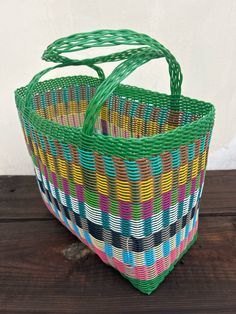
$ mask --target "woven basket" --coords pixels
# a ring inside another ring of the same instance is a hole
[[[48,47],[42,56],[44,60],[59,63],[34,76],[29,85],[16,90],[16,102],[27,146],[33,162],[39,188],[42,197],[50,212],[106,263],[115,268],[137,288],[144,293],[150,294],[162,281],[197,238],[199,203],[203,187],[209,144],[214,121],[214,108],[212,104],[181,96],[182,75],[180,67],[173,55],[163,46],[155,40],[146,35],[127,30],[102,30],[93,32],[78,34],[57,40]],[[171,96],[135,87],[122,85],[119,83],[140,66],[153,59],[165,57],[169,67]],[[114,46],[117,45],[134,45],[139,47],[100,57],[81,60],[70,59],[62,54],[95,47]],[[53,69],[72,65],[87,65],[98,73],[99,78],[84,76],[63,77],[38,83],[42,76]],[[122,61],[107,78],[97,64],[111,61]]]

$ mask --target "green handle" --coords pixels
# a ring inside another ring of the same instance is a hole
[[[77,63],[75,62],[71,64],[61,64],[51,67],[45,69],[36,74],[29,83],[27,87],[26,98],[25,107],[25,111],[29,110],[30,109],[31,101],[33,93],[35,86],[39,81],[42,76],[51,71],[57,68],[76,65],[83,65],[78,61]],[[93,64],[89,65],[86,66],[88,66],[96,71],[99,77],[102,81],[105,80],[105,76],[103,70],[99,67]]]
[[[26,105],[29,109],[32,94],[35,85],[44,74],[55,68],[73,65],[86,65],[96,70],[101,78],[105,77],[102,69],[98,68],[95,64],[105,62],[124,60],[101,84],[98,88],[87,109],[83,128],[83,132],[88,135],[92,135],[95,123],[103,104],[110,95],[119,84],[123,80],[137,68],[150,60],[156,58],[165,57],[169,66],[171,96],[171,105],[174,110],[178,109],[178,99],[181,93],[182,75],[180,67],[174,56],[162,45],[154,39],[144,34],[137,33],[130,30],[102,30],[91,32],[71,35],[71,36],[59,39],[47,47],[42,58],[47,61],[57,62],[61,64],[42,71],[33,77],[28,86]],[[78,51],[94,47],[101,47],[114,46],[116,45],[140,45],[144,47],[124,51],[104,56],[81,60],[71,59],[60,54]]]
[[[42,57],[44,60],[59,63],[70,63],[78,60],[69,59],[61,54],[66,53],[74,52],[96,47],[104,47],[122,45],[130,45],[147,46],[156,50],[163,51],[163,54],[166,58],[172,71],[172,66],[176,65],[181,73],[180,68],[177,62],[172,54],[162,45],[158,42],[147,35],[130,30],[124,30],[100,30],[89,32],[74,34],[70,36],[58,39],[48,46],[44,53]],[[126,59],[132,52],[128,50],[121,53],[119,52],[111,55],[99,57],[91,59],[87,59],[83,60],[83,64],[99,63],[122,60]]]
[[[170,51],[157,41],[147,35],[130,30],[124,30],[99,30],[90,32],[74,34],[70,36],[58,39],[48,46],[42,57],[44,60],[59,63],[69,63],[78,62],[78,60],[70,59],[62,55],[63,53],[67,53],[79,51],[95,47],[104,47],[122,45],[130,45],[150,47],[155,50],[162,52],[169,65],[169,72],[171,80],[171,94],[180,95],[181,91],[182,75],[180,67],[174,56],[170,52]],[[111,55],[82,60],[83,64],[90,64],[114,61],[123,60],[132,55],[132,49],[121,53],[116,53]]]
[[[122,45],[146,45],[146,43],[142,43],[135,40],[135,35],[142,35],[129,30],[98,30],[98,31],[82,33],[74,34],[70,36],[58,39],[48,46],[44,53],[42,57],[44,60],[58,63],[66,63],[74,60],[61,55],[62,53],[66,53],[79,51],[94,47],[102,47]],[[104,56],[102,57],[98,57],[94,59],[87,59],[90,60],[96,60],[93,63],[106,62],[108,56]],[[119,56],[121,53],[116,53],[110,56]],[[118,59],[113,60],[117,61]]]
[[[113,71],[98,87],[94,96],[89,104],[87,109],[83,126],[83,133],[90,136],[93,134],[94,128],[95,123],[99,115],[101,109],[104,103],[111,94],[125,78],[140,66],[144,64],[153,59],[158,58],[163,56],[161,52],[159,52],[149,49],[149,51],[141,51],[132,56],[116,67]],[[174,96],[173,100],[176,99]]]
[[[109,62],[114,62],[118,61],[125,60],[133,54],[134,54],[140,51],[145,51],[149,49],[146,47],[129,49],[119,52],[114,53],[107,55],[95,57],[81,60],[75,59],[71,59],[67,57],[58,55],[53,49],[51,52],[51,44],[44,52],[42,58],[43,60],[57,63],[68,64],[92,65],[95,64]]]
[[[109,35],[113,34],[114,38],[119,39],[119,32],[133,32],[131,31],[100,30],[100,31],[76,34],[66,37],[57,40],[50,44],[44,52],[42,58],[43,60],[48,61],[70,65],[86,65],[92,67],[97,63],[112,62],[124,60],[128,58],[132,55],[142,51],[148,51],[148,47],[137,48],[131,49],[102,56],[80,60],[76,59],[71,59],[67,57],[61,55],[61,53],[66,53],[73,52],[90,48],[94,47],[98,47],[109,46],[103,41],[101,44],[101,36],[104,34]],[[98,74],[100,78],[105,76],[101,68],[98,70],[102,71],[102,75]],[[119,44],[116,40],[112,45],[114,46]]]

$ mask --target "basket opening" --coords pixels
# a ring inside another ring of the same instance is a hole
[[[95,129],[98,134],[109,135],[114,137],[133,138],[137,138],[151,136],[169,131],[197,120],[199,116],[190,112],[191,111],[181,110],[177,113],[170,109],[170,101],[169,97],[161,97],[160,102],[160,107],[158,104],[152,105],[136,100],[131,100],[131,98],[120,96],[112,94],[102,107],[99,118],[96,123]],[[77,127],[82,127],[83,125],[86,109],[97,88],[86,83],[82,85],[75,85],[68,87],[60,88],[48,91],[43,94],[36,94],[34,98],[34,110],[41,116],[48,120],[56,122],[62,125]]]

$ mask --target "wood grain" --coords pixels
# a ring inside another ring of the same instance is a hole
[[[48,213],[41,200],[33,177],[0,177],[0,313],[8,314],[21,313],[151,313],[235,313],[236,303],[236,203],[235,195],[236,183],[236,171],[216,171],[208,173],[202,203],[202,213],[199,226],[199,237],[196,243],[157,290],[150,296],[143,295],[135,289],[113,269],[103,264],[97,256],[79,247],[79,241]]]
[[[53,218],[45,208],[40,196],[34,176],[0,176],[0,219],[7,219],[11,220],[22,219],[43,219],[47,220]],[[236,170],[231,170],[227,171],[207,171],[206,179],[201,204],[201,215],[221,215],[225,214],[236,215]]]
[[[113,269],[105,265],[94,255],[89,255],[85,258],[72,261],[67,259],[63,251],[78,240],[56,221],[29,222],[25,223],[20,222],[0,223],[0,249],[1,253],[0,266],[0,292],[1,296],[0,313],[33,313],[38,308],[40,313],[107,313],[115,309],[122,313],[152,313],[156,312],[175,313],[227,313],[236,308],[236,268],[235,231],[236,217],[202,217],[200,223],[199,238],[197,242],[160,287],[150,296],[143,295],[136,290]]]

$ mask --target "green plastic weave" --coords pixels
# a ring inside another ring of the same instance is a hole
[[[149,36],[129,30],[101,30],[73,35],[59,39],[47,47],[43,55],[43,60],[58,63],[36,74],[27,86],[17,89],[15,94],[17,106],[27,146],[32,159],[41,195],[48,209],[74,234],[101,258],[106,263],[115,268],[137,288],[144,293],[150,294],[164,279],[197,238],[199,204],[204,182],[208,150],[216,111],[211,103],[181,96],[182,74],[179,64],[169,50]],[[170,95],[122,84],[120,83],[139,67],[154,59],[165,58],[168,64],[170,79]],[[54,69],[85,64],[97,72],[98,78],[86,76],[69,76],[39,82],[42,76]],[[131,49],[97,57],[84,59],[70,59],[66,54],[96,47],[107,47],[121,45],[136,46]],[[100,67],[100,63],[121,61],[107,78]]]

